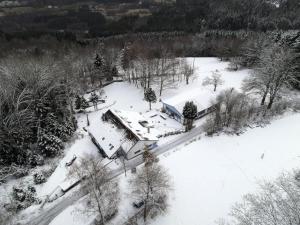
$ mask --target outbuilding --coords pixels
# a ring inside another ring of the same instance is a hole
[[[197,92],[193,90],[194,91],[189,91],[176,95],[173,97],[162,101],[163,106],[162,111],[164,112],[176,120],[181,123],[184,123],[183,109],[186,102],[191,101],[197,106],[198,113],[197,118],[198,119],[199,119],[205,116],[215,110],[215,106],[216,106],[212,101],[216,96],[215,92],[207,91]]]

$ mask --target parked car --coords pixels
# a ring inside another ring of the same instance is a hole
[[[66,162],[65,166],[67,167],[71,166],[76,159],[78,157],[75,155],[73,155],[73,158],[68,162]]]
[[[144,204],[144,201],[136,201],[138,202],[133,202],[133,207],[137,208],[141,208]]]

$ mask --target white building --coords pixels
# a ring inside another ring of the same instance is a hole
[[[99,124],[92,124],[88,129],[89,134],[92,140],[99,150],[103,156],[111,159],[122,155],[128,160],[133,158],[143,153],[145,148],[152,149],[157,146],[156,144],[158,140],[157,135],[158,137],[159,132],[155,129],[154,129],[152,124],[145,119],[142,115],[136,112],[131,111],[127,111],[115,110],[110,109],[101,117],[104,121],[99,127]]]
[[[197,106],[198,114],[197,119],[201,118],[208,114],[214,110],[215,110],[215,106],[212,102],[212,100],[216,98],[216,92],[208,91],[209,90],[205,91],[198,92],[194,90],[192,91],[187,91],[177,95],[169,99],[163,100],[162,101],[163,107],[163,111],[168,114],[168,115],[181,123],[184,123],[183,109],[186,102],[189,101],[193,101],[193,103]]]

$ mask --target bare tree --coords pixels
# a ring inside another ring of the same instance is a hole
[[[267,108],[271,109],[275,99],[276,99],[284,87],[290,87],[293,83],[297,83],[297,82],[296,67],[293,61],[295,57],[293,52],[286,48],[276,45],[265,49],[259,58],[259,62],[252,75],[244,81],[243,86],[243,90],[247,92],[253,92],[261,96],[261,105],[265,104],[267,97],[269,97],[269,102]]]
[[[260,185],[260,189],[258,193],[245,195],[242,202],[236,204],[233,208],[231,212],[231,216],[233,217],[233,221],[228,224],[241,225],[250,225],[254,224],[269,225],[283,225],[300,224],[300,189],[299,182],[295,178],[294,172],[289,174],[284,174],[279,177],[273,182],[264,182]]]
[[[169,176],[166,170],[160,165],[156,162],[151,162],[147,161],[144,166],[140,169],[131,181],[132,189],[132,193],[134,197],[137,201],[142,201],[144,205],[143,206],[143,218],[145,222],[147,220],[148,216],[152,217],[159,213],[165,212],[167,208],[167,201],[168,193],[171,189],[170,180]],[[147,159],[149,157],[149,153],[148,155]]]
[[[190,66],[186,60],[185,59],[182,63],[182,65],[180,65],[182,70],[182,73],[185,79],[187,86],[189,83],[189,81],[192,76],[194,73],[194,63],[193,61],[193,66]]]
[[[233,89],[230,89],[223,91],[219,94],[214,102],[212,102],[212,106],[213,104],[215,109],[211,114],[204,125],[204,130],[209,134],[219,131],[225,128],[230,131],[233,129],[233,131],[237,131],[245,125],[252,117],[256,113],[256,109],[253,100],[248,97],[244,94],[238,92]]]
[[[213,71],[211,77],[206,77],[203,82],[202,85],[206,86],[208,85],[212,85],[214,87],[214,91],[216,91],[217,87],[218,86],[223,84],[224,82],[221,77],[221,75],[219,71],[217,70],[215,71]]]
[[[110,172],[101,162],[101,159],[98,159],[92,156],[87,156],[81,159],[79,164],[74,165],[70,173],[71,177],[75,179],[82,180],[81,186],[81,190],[85,193],[89,193],[87,199],[88,197],[87,205],[85,208],[84,213],[98,213],[100,219],[99,223],[102,225],[107,223],[117,211],[118,204],[120,199],[119,195],[119,191],[118,182],[114,179],[112,179]]]

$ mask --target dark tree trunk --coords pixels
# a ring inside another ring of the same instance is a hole
[[[261,106],[265,105],[265,101],[267,96],[267,92],[265,92],[262,98],[261,102]]]
[[[271,97],[267,107],[268,110],[271,109],[274,101],[274,97]]]
[[[145,202],[144,207],[144,212],[143,215],[144,213],[143,217],[145,223],[146,222],[147,216],[147,202]]]

